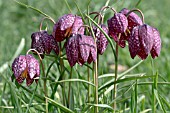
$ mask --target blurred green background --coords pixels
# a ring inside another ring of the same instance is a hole
[[[11,60],[22,38],[24,38],[26,42],[23,50],[21,54],[25,54],[30,47],[31,41],[31,34],[39,30],[40,21],[44,16],[32,10],[19,5],[12,0],[0,0],[0,59],[0,68],[5,63]],[[170,15],[169,8],[170,0],[141,0],[140,4],[137,7],[144,13],[145,19],[145,23],[146,23],[157,28],[160,32],[161,37],[162,41],[162,48],[160,56],[158,58],[154,59],[155,69],[166,81],[170,81],[170,40]],[[19,1],[37,8],[41,10],[49,15],[57,21],[58,18],[63,15],[70,12],[67,6],[63,0],[25,0]],[[124,67],[128,68],[132,66],[140,60],[137,56],[134,60],[130,58],[130,53],[129,55],[128,47],[125,48],[120,50],[119,60],[119,64]],[[110,0],[109,5],[114,7],[118,11],[125,7],[130,9],[134,8],[137,4],[139,0]],[[110,65],[114,64],[114,58],[112,53],[110,53],[111,49],[109,47],[101,58],[100,62],[104,67],[108,68],[105,73],[108,71],[113,71]],[[143,63],[130,73],[145,73],[148,75],[152,74],[152,70],[151,59],[149,56]],[[90,7],[90,11],[99,11],[101,7],[105,5],[106,0],[92,0]],[[83,12],[86,12],[88,1],[82,0],[77,0],[77,3]],[[169,93],[170,88],[167,86],[163,86],[161,89],[163,95],[169,102],[170,92]],[[75,0],[68,0],[71,9],[74,14],[79,14],[79,13],[73,1]],[[106,23],[107,19],[111,17],[113,13],[107,10],[106,15],[104,22]],[[48,25],[49,33],[51,33],[53,27],[49,21],[47,23]],[[145,88],[142,90],[145,91]]]

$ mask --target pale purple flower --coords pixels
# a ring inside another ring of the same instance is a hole
[[[16,79],[19,84],[21,84],[26,78],[26,82],[27,86],[29,86],[33,83],[34,79],[37,83],[40,75],[40,68],[38,60],[37,60],[31,55],[20,55],[19,57],[15,58],[14,62],[12,64],[12,70]]]

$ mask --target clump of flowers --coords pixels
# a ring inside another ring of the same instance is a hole
[[[103,33],[97,26],[93,25],[92,30],[84,29],[89,25],[85,25],[81,17],[76,15],[70,14],[66,14],[60,17],[57,22],[53,21],[54,23],[52,34],[48,34],[46,30],[41,30],[37,32],[34,32],[31,36],[32,41],[31,45],[31,49],[35,49],[41,56],[43,59],[45,54],[50,54],[52,50],[58,55],[62,56],[63,49],[65,50],[68,62],[71,67],[72,67],[77,63],[82,66],[86,62],[90,64],[92,62],[96,62],[98,54],[102,55],[106,49],[108,45],[108,40],[104,34],[104,33],[114,39],[114,40],[119,46],[123,48],[128,44],[131,57],[134,59],[136,55],[143,60],[147,58],[150,52],[152,57],[153,58],[158,57],[160,53],[161,47],[161,41],[159,31],[155,28],[149,25],[145,24],[142,12],[139,10],[129,10],[125,8],[118,12],[114,11],[113,17],[109,18],[107,21],[108,26],[103,24],[103,20],[101,13],[97,13],[99,18],[98,24],[103,31]],[[38,61],[31,55],[22,55],[15,59],[12,65],[12,69],[18,83],[22,83],[26,78],[28,87],[34,80],[34,78],[40,77],[39,66]],[[142,19],[137,15],[134,11],[140,12]],[[64,46],[62,48],[62,41]]]

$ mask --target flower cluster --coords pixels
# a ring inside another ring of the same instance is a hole
[[[31,36],[32,41],[31,45],[31,49],[33,49],[44,58],[44,54],[50,54],[52,50],[58,55],[62,51],[65,49],[68,62],[72,68],[76,63],[82,66],[85,62],[89,63],[97,61],[97,54],[102,55],[106,49],[108,45],[108,40],[98,27],[92,25],[92,30],[85,31],[87,26],[84,23],[81,17],[76,15],[70,14],[65,14],[56,22],[54,22],[53,31],[51,34],[48,34],[47,31],[41,30],[37,32],[34,32]],[[142,14],[139,10],[129,10],[125,8],[119,12],[115,12],[114,16],[107,20],[108,27],[102,23],[102,21],[98,22],[98,24],[104,32],[114,39],[114,40],[119,46],[123,48],[126,46],[126,42],[128,42],[129,50],[132,59],[137,55],[143,60],[147,58],[150,52],[152,57],[153,58],[158,57],[160,53],[161,47],[161,41],[159,31],[155,28],[148,25],[144,23],[144,19],[139,17],[134,11],[138,11]],[[12,65],[12,69],[18,83],[22,83],[25,78],[28,86],[34,81],[34,78],[37,83],[37,79],[40,75],[39,62],[31,55],[25,55],[27,56],[21,55],[15,59]],[[60,43],[60,48],[58,44],[58,43]],[[91,35],[94,34],[94,37]]]
[[[158,57],[160,53],[161,47],[161,41],[159,31],[155,28],[143,23],[141,18],[131,10],[131,11],[125,8],[118,13],[115,13],[114,16],[106,21],[108,22],[109,34],[115,41],[120,47],[124,48],[126,44],[126,40],[128,42],[131,58],[134,58],[137,54],[142,60],[146,59],[150,52],[152,57],[153,58]]]
[[[93,28],[97,41],[96,43],[93,37],[89,35],[85,35],[84,30],[85,32],[85,29],[83,21],[81,17],[79,16],[74,15],[70,14],[65,14],[64,16],[60,17],[58,21],[54,26],[53,31],[53,35],[57,42],[60,42],[65,40],[66,38],[66,44],[65,42],[66,48],[66,53],[68,61],[71,67],[75,65],[77,62],[79,65],[83,65],[86,62],[90,64],[93,60],[94,63],[97,57],[97,51],[99,54],[103,54],[108,44],[108,42],[104,35],[102,34],[98,28],[94,27],[94,30]],[[102,29],[106,32],[108,32],[108,28],[104,25],[101,25]]]

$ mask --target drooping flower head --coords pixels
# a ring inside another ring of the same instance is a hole
[[[133,58],[137,55],[143,60],[147,58],[147,57],[150,52],[153,58],[154,58],[160,54],[161,45],[161,41],[159,33],[156,29],[148,25],[144,24],[143,25],[137,26],[133,28],[131,35],[128,41],[129,45],[129,49],[131,57]]]
[[[71,14],[67,14],[63,15],[63,16],[59,18],[58,22],[54,25],[53,30],[53,35],[57,42],[61,42],[62,41],[68,37],[70,37],[70,35],[77,34],[77,33],[80,34],[84,34],[84,30],[83,26],[81,29],[81,27],[83,24],[82,18],[78,16]],[[80,31],[79,29],[80,27]]]
[[[40,75],[40,69],[38,60],[36,60],[33,56],[28,54],[29,55],[24,56],[26,55],[20,55],[19,57],[15,58],[14,62],[12,64],[12,70],[16,79],[19,84],[21,84],[26,78],[26,82],[27,86],[29,86],[33,83],[34,79],[37,83]]]
[[[136,26],[142,25],[143,23],[141,19],[136,13],[132,12],[128,15],[127,14],[131,11],[125,8],[124,8],[119,12],[125,15],[126,17],[127,15],[128,24],[128,28],[130,31]]]
[[[43,53],[50,54],[50,53],[53,49],[54,51],[58,56],[59,52],[59,48],[58,44],[55,40],[53,36],[48,34],[47,31],[39,31],[41,32],[36,32],[31,35],[32,43],[31,42],[31,47],[32,49],[36,49],[39,53]]]
[[[102,55],[106,49],[108,44],[108,41],[104,34],[100,31],[100,29],[95,26],[93,28],[95,36],[96,36],[97,52]],[[106,25],[102,24],[100,26],[106,33],[107,35],[108,33],[108,29]]]
[[[124,40],[125,37],[123,37],[119,39],[118,40],[118,36],[121,32],[121,34],[125,33],[126,30],[128,25],[128,21],[126,16],[124,14],[120,13],[115,13],[113,17],[107,20],[109,32],[109,34],[115,41],[116,42],[119,44],[120,41],[120,45],[122,45],[125,43],[121,44],[123,42],[120,40]]]
[[[66,53],[68,61],[71,67],[73,67],[76,63],[80,63],[78,64],[82,65],[86,62],[91,63],[92,61],[96,62],[95,61],[97,57],[96,51],[95,44],[93,37],[84,35],[77,34],[77,35],[70,37],[66,43]]]

